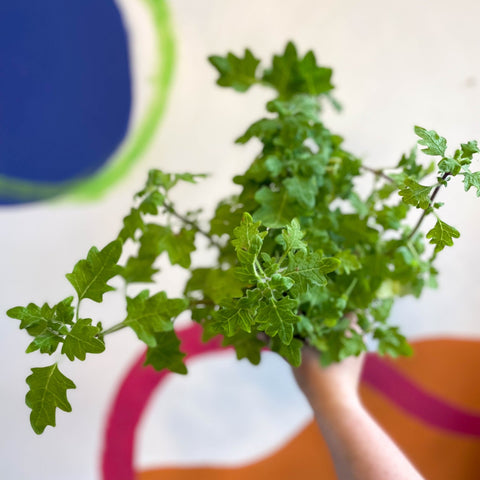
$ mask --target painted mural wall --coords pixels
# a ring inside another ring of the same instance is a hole
[[[479,4],[471,0],[382,2],[378,1],[246,1],[86,0],[75,2],[21,0],[0,3],[0,325],[1,398],[0,477],[15,480],[174,478],[172,471],[192,467],[217,467],[225,478],[255,478],[263,473],[291,479],[287,465],[303,464],[332,473],[323,442],[312,426],[308,406],[295,386],[288,366],[267,352],[259,368],[235,360],[231,351],[219,350],[217,343],[201,345],[187,318],[181,319],[184,341],[190,346],[189,376],[160,376],[139,369],[142,348],[131,333],[123,331],[109,338],[105,354],[62,366],[78,387],[68,394],[74,413],[57,413],[57,427],[37,436],[31,431],[24,399],[27,388],[24,379],[33,367],[51,362],[37,354],[24,355],[29,340],[5,311],[16,304],[54,302],[71,292],[64,276],[92,245],[102,247],[119,231],[122,219],[150,167],[210,173],[210,177],[196,187],[179,186],[176,199],[183,208],[203,206],[208,213],[219,199],[232,192],[230,177],[245,168],[255,153],[255,145],[235,147],[232,140],[261,115],[266,94],[255,90],[242,97],[215,87],[215,74],[206,61],[207,55],[250,48],[265,60],[280,50],[293,38],[301,50],[313,49],[320,61],[333,68],[337,97],[345,107],[342,113],[327,112],[326,123],[345,137],[347,147],[376,168],[393,163],[415,144],[413,124],[434,128],[454,144],[480,136],[480,42],[478,35]],[[414,368],[409,364],[397,364],[394,377],[372,359],[365,380],[365,400],[412,453],[422,447],[411,443],[405,425],[432,448],[456,449],[469,455],[455,457],[457,465],[466,465],[459,478],[473,478],[473,457],[479,457],[480,394],[465,387],[479,363],[476,340],[480,338],[479,203],[473,192],[464,195],[461,185],[444,194],[444,214],[462,233],[455,250],[442,257],[439,289],[427,292],[421,300],[401,299],[393,310],[394,319],[419,346]],[[177,296],[183,288],[183,273],[165,265],[156,288]],[[125,306],[112,294],[96,312],[104,324],[113,324],[124,316]],[[425,402],[438,408],[435,418],[423,418],[417,407]],[[195,470],[195,478],[211,478],[211,470]],[[445,426],[440,419],[450,415],[459,421]],[[397,392],[412,392],[413,404]],[[317,445],[320,456],[303,447]],[[447,365],[431,358],[453,358]],[[394,378],[397,383],[389,386],[381,379]]]

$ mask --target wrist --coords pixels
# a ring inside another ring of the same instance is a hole
[[[320,419],[327,418],[335,418],[339,416],[354,414],[361,414],[365,413],[365,409],[357,392],[351,392],[344,394],[341,392],[337,391],[332,394],[325,394],[325,391],[322,395],[316,396],[315,400],[310,402],[313,411],[316,418]]]

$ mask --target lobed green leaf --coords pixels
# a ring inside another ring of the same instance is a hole
[[[453,238],[459,238],[460,234],[455,228],[442,221],[438,219],[434,227],[427,233],[426,237],[430,239],[430,243],[435,245],[435,251],[438,252],[442,250],[446,246],[453,246]]]
[[[476,194],[477,197],[480,197],[480,172],[476,172],[472,173],[467,171],[463,173],[464,177],[464,187],[465,191],[467,191],[472,187],[473,187],[477,189]]]
[[[102,302],[104,293],[115,289],[107,283],[112,278],[120,273],[121,268],[117,263],[120,257],[122,250],[122,244],[120,240],[115,240],[107,245],[100,251],[95,247],[91,248],[86,259],[80,260],[74,267],[72,273],[67,274],[66,277],[75,289],[78,295],[79,301],[85,298],[91,299],[96,302]]]
[[[33,429],[37,434],[41,434],[48,425],[55,426],[56,422],[55,417],[57,407],[66,412],[71,412],[71,406],[67,399],[66,390],[76,388],[75,384],[68,378],[62,374],[56,363],[50,366],[31,369],[32,374],[25,380],[30,387],[25,399],[27,405],[32,411],[30,417],[30,421]]]
[[[256,319],[256,323],[259,330],[264,332],[271,337],[278,336],[283,343],[288,345],[292,341],[294,328],[294,324],[299,321],[299,316],[296,314],[297,302],[291,298],[285,297],[277,301],[273,300],[263,303],[259,307]]]
[[[415,126],[414,129],[415,133],[420,137],[419,144],[427,147],[421,150],[428,155],[440,156],[444,156],[446,151],[447,143],[446,139],[438,135],[438,133],[432,130],[429,131],[419,126]]]
[[[139,338],[150,347],[156,347],[156,333],[174,330],[172,320],[188,307],[188,302],[184,299],[169,299],[164,291],[162,291],[150,297],[148,290],[144,290],[133,298],[127,297],[127,316],[123,323],[133,329]]]
[[[91,319],[79,319],[73,326],[66,336],[62,348],[62,354],[65,354],[72,362],[75,358],[84,361],[87,353],[99,354],[105,350],[104,340],[98,337],[101,331],[101,327],[91,325],[92,321]]]
[[[187,369],[183,361],[186,354],[180,351],[180,342],[174,330],[154,333],[155,342],[155,346],[149,346],[146,354],[145,365],[150,365],[158,371],[166,369],[176,373],[183,374],[187,374]]]
[[[260,61],[252,53],[249,49],[246,49],[243,57],[239,57],[229,52],[226,57],[218,56],[210,56],[208,59],[217,70],[220,75],[217,80],[217,84],[223,87],[230,87],[240,92],[244,92],[257,82],[256,75],[256,71]]]
[[[433,187],[434,186],[424,186],[418,183],[411,178],[407,178],[404,182],[398,193],[402,198],[404,202],[410,205],[426,210],[430,205],[430,193]]]
[[[26,330],[34,339],[27,348],[26,352],[29,353],[38,350],[42,353],[51,354],[55,352],[58,346],[63,340],[68,331],[68,327],[73,323],[74,309],[72,305],[73,297],[68,297],[52,307],[46,303],[41,307],[31,303],[24,307],[15,307],[7,311],[7,315],[13,318],[20,320],[20,328]]]

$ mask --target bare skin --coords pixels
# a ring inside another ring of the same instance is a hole
[[[373,419],[363,406],[358,393],[359,382],[365,356],[350,357],[337,364],[333,364],[325,368],[321,367],[318,360],[318,351],[305,347],[301,366],[293,370],[296,381],[312,407],[316,421],[330,450],[339,480],[422,480],[424,479],[390,438]]]

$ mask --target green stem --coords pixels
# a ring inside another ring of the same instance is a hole
[[[411,253],[417,261],[419,261],[421,260],[419,255],[417,251],[414,246],[410,240],[406,241],[407,248],[409,249]]]
[[[81,300],[79,299],[77,303],[75,315],[75,322],[78,322],[79,318],[79,311]]]
[[[267,281],[268,280],[262,267],[261,266],[260,262],[259,262],[258,258],[255,258],[254,267],[256,272],[257,268],[258,269],[263,278],[260,278],[265,281]],[[258,278],[258,275],[257,276]]]
[[[278,261],[279,269],[281,266],[292,249],[291,248],[287,248],[282,255]]]
[[[358,278],[356,277],[355,276],[345,292],[344,295],[348,298],[356,285],[358,281]]]
[[[195,222],[180,214],[174,209],[172,204],[165,202],[164,206],[167,211],[175,217],[180,220],[185,224],[190,226],[199,233],[203,236],[208,239],[211,245],[217,247],[215,248],[221,249],[222,247],[220,243],[216,242],[208,232],[204,230]]]
[[[121,323],[116,324],[109,328],[99,333],[98,336],[105,336],[115,332],[123,329],[127,327],[129,325],[127,325],[123,322],[119,322]]]
[[[258,259],[259,258],[256,258],[254,264],[255,272],[258,279],[257,268],[259,270],[262,277],[261,280],[265,281],[266,284],[271,296],[272,299],[275,303],[276,299],[273,290],[270,285],[269,279],[266,275]]]
[[[423,211],[423,212],[413,229],[406,239],[407,242],[412,239],[415,234],[418,230],[426,216],[429,212],[429,208],[428,208]],[[443,184],[438,184],[435,188],[430,198],[430,206],[432,206],[435,199],[442,185]],[[442,180],[446,180],[446,179],[450,174],[451,173],[447,172],[442,175]]]
[[[363,165],[362,164],[361,169],[362,169],[372,173],[375,175],[380,177],[391,183],[396,184],[395,180],[386,174],[380,169],[374,169],[370,167]]]
[[[189,299],[189,307],[190,309],[199,307],[200,306],[211,306],[213,307],[217,304],[212,301],[213,300],[207,299],[195,300],[191,299],[190,301]]]

